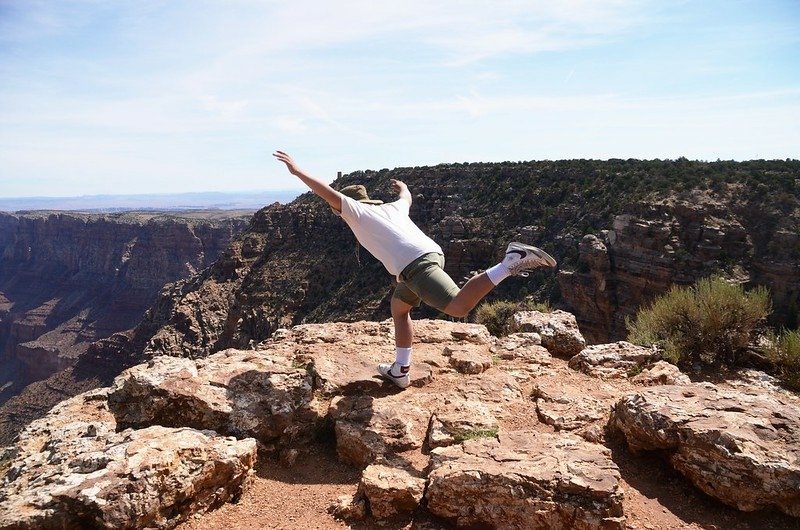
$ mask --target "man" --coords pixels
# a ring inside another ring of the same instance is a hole
[[[556,261],[544,251],[535,247],[514,242],[509,244],[502,262],[473,277],[460,289],[443,269],[444,257],[441,247],[421,231],[408,216],[413,197],[404,183],[396,180],[391,181],[392,187],[398,194],[398,201],[386,204],[369,198],[365,189],[362,185],[349,186],[338,192],[324,182],[305,173],[287,153],[277,150],[273,156],[286,165],[290,173],[297,177],[326,202],[350,227],[360,244],[379,260],[398,281],[391,300],[391,309],[395,330],[396,358],[392,364],[378,364],[378,373],[402,389],[410,385],[409,371],[413,338],[413,328],[410,313],[421,301],[453,317],[464,317],[496,286],[507,277],[514,275],[527,276],[528,271],[540,267],[555,267]]]

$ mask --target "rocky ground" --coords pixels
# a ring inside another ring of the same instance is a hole
[[[481,326],[440,321],[418,321],[412,387],[402,391],[374,377],[374,365],[392,354],[391,322],[305,325],[282,331],[255,350],[227,350],[201,360],[161,357],[123,372],[110,388],[92,391],[67,401],[23,431],[18,443],[0,456],[0,528],[157,527],[187,530],[245,528],[386,528],[767,529],[800,528],[800,401],[757,372],[745,372],[729,383],[694,383],[671,366],[655,362],[652,352],[623,342],[586,348],[569,313],[545,315],[531,312],[517,315],[515,333],[497,341]]]

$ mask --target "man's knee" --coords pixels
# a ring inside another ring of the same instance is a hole
[[[406,317],[410,312],[413,306],[403,301],[398,298],[392,298],[390,306],[391,312],[393,318],[399,318]]]

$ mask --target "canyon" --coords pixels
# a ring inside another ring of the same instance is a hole
[[[800,204],[798,190],[799,161],[699,162],[679,161],[591,160],[455,164],[340,174],[333,187],[363,183],[374,198],[392,201],[391,178],[407,182],[413,196],[412,219],[441,245],[446,255],[445,269],[458,283],[502,258],[507,241],[519,240],[542,247],[559,260],[558,271],[535,271],[530,278],[504,281],[486,300],[546,302],[573,313],[590,344],[625,339],[625,319],[674,285],[687,285],[709,274],[721,274],[748,287],[764,285],[773,293],[773,326],[796,327],[800,277]],[[0,440],[10,441],[18,429],[66,397],[109,383],[124,367],[162,353],[198,359],[226,348],[247,348],[269,338],[278,329],[304,323],[383,319],[388,313],[393,281],[379,262],[358,246],[354,237],[321,200],[307,192],[288,204],[275,203],[258,211],[240,234],[213,248],[218,255],[213,261],[200,236],[173,225],[164,235],[143,238],[126,248],[133,236],[118,236],[119,250],[104,256],[78,240],[70,241],[70,227],[93,225],[87,221],[69,220],[62,229],[46,228],[45,215],[25,221],[26,231],[63,244],[45,243],[41,261],[33,260],[36,246],[8,242],[8,229],[0,232],[4,278],[3,325],[9,338],[3,346],[36,361],[15,367],[30,379],[64,366],[68,368],[39,381],[0,410]],[[59,332],[39,333],[50,308],[61,311],[60,326],[73,329],[81,348],[96,339],[77,363],[70,342]],[[68,296],[35,291],[29,268],[58,286],[82,281],[84,287]],[[28,295],[25,309],[8,318],[9,292]],[[197,263],[171,256],[184,247],[190,252],[202,251],[207,261]],[[436,311],[422,306],[414,315],[425,318],[439,317]],[[19,223],[13,217],[3,216],[0,223]],[[152,288],[149,300],[139,289]],[[115,325],[121,332],[108,335]]]
[[[56,212],[0,213],[0,405],[29,385],[74,365],[94,341],[134,327],[165,284],[196,273],[214,263],[235,236],[246,228],[252,212],[225,212],[161,213],[90,214]]]

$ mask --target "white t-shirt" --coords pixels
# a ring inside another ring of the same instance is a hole
[[[351,229],[361,245],[380,261],[393,276],[399,275],[407,265],[426,253],[443,253],[441,247],[418,228],[409,217],[410,204],[405,200],[401,199],[391,203],[376,205],[364,204],[343,195],[341,216]]]

